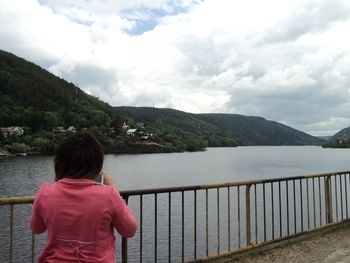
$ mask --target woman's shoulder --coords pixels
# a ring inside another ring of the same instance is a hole
[[[38,190],[38,193],[41,192],[45,191],[46,189],[50,188],[50,186],[51,184],[47,182],[45,182],[41,184]]]
[[[36,196],[41,195],[47,192],[49,192],[52,187],[53,187],[54,183],[51,183],[45,182],[41,184],[36,194]]]
[[[93,187],[94,191],[95,191],[99,192],[104,195],[109,196],[114,195],[116,191],[114,188],[114,187],[106,185],[96,185]]]
[[[98,185],[92,188],[94,188],[93,192],[97,197],[98,195],[100,200],[104,199],[105,200],[109,200],[110,202],[117,201],[122,198],[119,192],[119,191],[112,186],[104,185]]]

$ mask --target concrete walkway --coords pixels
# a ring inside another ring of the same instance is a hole
[[[350,263],[350,225],[348,224],[340,228],[334,229],[328,232],[291,243],[282,247],[273,248],[269,250],[262,251],[257,254],[249,255],[231,261],[229,262],[252,263],[265,263],[270,262],[293,263],[303,262],[322,263]]]

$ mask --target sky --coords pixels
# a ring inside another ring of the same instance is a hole
[[[343,0],[140,0],[0,0],[0,48],[39,65],[54,74],[76,85],[86,92],[114,106],[145,106],[176,109],[194,113],[231,113],[263,117],[269,120],[277,121],[313,135],[332,135],[341,129],[350,126],[350,1]]]

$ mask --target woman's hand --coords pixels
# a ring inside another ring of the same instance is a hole
[[[107,172],[103,171],[101,173],[104,178],[104,184],[110,186],[111,186],[117,189],[116,185],[114,181],[111,176],[106,173]]]

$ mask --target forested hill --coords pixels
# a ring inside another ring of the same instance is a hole
[[[55,152],[60,142],[74,131],[85,129],[95,134],[108,151],[111,147],[117,152],[131,152],[124,142],[120,142],[115,139],[116,133],[111,136],[107,135],[111,128],[118,128],[124,120],[113,107],[95,97],[88,95],[73,84],[59,78],[38,66],[14,55],[0,50],[0,128],[0,156],[10,153],[32,153],[51,154]],[[24,130],[24,134],[10,133],[6,130],[14,126]]]
[[[350,127],[347,127],[342,129],[331,137],[331,140],[335,141],[336,140],[349,139],[350,137]]]
[[[198,118],[216,126],[222,131],[224,131],[225,136],[235,138],[240,144],[247,145],[318,145],[323,142],[320,139],[280,123],[267,120],[261,117],[239,115],[237,114],[197,114]]]
[[[89,127],[94,126],[106,126],[116,116],[116,112],[112,107],[96,98],[85,93],[73,84],[57,77],[36,65],[14,55],[0,50],[0,127],[4,127],[14,125],[28,127],[34,131],[40,131],[48,127],[63,126]]]
[[[319,144],[321,140],[276,122],[267,121],[263,118],[229,114],[192,114],[170,109],[161,109],[142,107],[113,107],[97,98],[87,94],[73,84],[66,81],[54,75],[34,64],[7,52],[0,50],[0,129],[0,155],[5,152],[14,153],[54,153],[62,140],[72,132],[71,127],[77,130],[86,129],[95,134],[105,147],[107,152],[120,153],[193,151],[216,146],[261,145],[296,145]],[[19,135],[13,134],[8,135],[10,126],[23,127],[24,133]],[[127,129],[136,129],[140,123],[144,123],[147,129],[141,128],[131,135],[127,133]],[[123,123],[127,125],[125,130]]]
[[[195,114],[187,113],[171,109],[163,109],[144,107],[117,107],[118,112],[128,115],[136,120],[145,122],[154,127],[162,129],[170,136],[176,136],[178,131],[192,133],[203,137],[208,141],[210,146],[223,146],[227,143],[234,143],[237,145],[320,145],[323,141],[315,137],[277,122],[265,120],[264,118],[247,116],[235,114]]]
[[[323,145],[323,147],[336,148],[350,148],[350,127],[348,127],[342,129],[329,138],[328,142]]]

